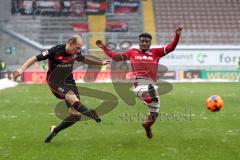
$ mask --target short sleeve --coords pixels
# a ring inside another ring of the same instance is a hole
[[[38,62],[39,61],[40,61],[48,59],[52,57],[56,52],[56,47],[54,47],[50,48],[49,50],[47,50],[36,56]]]

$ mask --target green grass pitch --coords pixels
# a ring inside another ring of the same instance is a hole
[[[80,122],[62,132],[49,144],[44,144],[44,138],[48,134],[49,128],[52,124],[58,124],[61,120],[56,117],[54,113],[54,107],[59,101],[50,92],[47,85],[20,85],[15,88],[11,88],[0,91],[0,160],[8,159],[9,160],[63,160],[61,159],[72,160],[88,159],[97,160],[144,160],[148,159],[165,160],[233,160],[240,159],[240,83],[187,83],[183,84],[173,84],[173,90],[168,94],[161,96],[161,114],[158,120],[153,127],[154,138],[150,140],[146,138],[145,133],[141,125],[145,115],[148,109],[138,100],[135,106],[129,106],[120,99],[117,108],[102,117],[103,120],[101,124],[97,124],[93,121],[88,121]],[[220,112],[216,113],[209,112],[205,106],[205,101],[209,95],[217,94],[223,97],[225,103],[223,108]],[[112,84],[78,84],[104,91],[110,92],[117,96]],[[93,107],[99,104],[99,100],[87,97],[82,97],[82,102]]]

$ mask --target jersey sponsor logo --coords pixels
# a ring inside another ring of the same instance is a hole
[[[67,57],[57,53],[54,58],[55,58],[55,60],[62,62],[73,62],[75,60],[73,56],[69,57]]]
[[[72,68],[73,66],[73,64],[67,64],[69,63],[65,64],[64,63],[62,64],[58,64],[57,67],[64,68]]]
[[[45,56],[49,54],[49,52],[47,50],[43,52],[42,55]]]
[[[140,60],[153,60],[153,57],[149,56],[135,56],[135,59]]]

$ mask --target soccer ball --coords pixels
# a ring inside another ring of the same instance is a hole
[[[213,95],[209,97],[206,101],[206,105],[208,109],[212,112],[217,112],[221,110],[224,104],[224,102],[222,98],[220,96],[216,95]]]

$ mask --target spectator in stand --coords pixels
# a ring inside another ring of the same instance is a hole
[[[17,0],[17,13],[21,15],[25,14],[24,13],[23,0]]]
[[[37,3],[36,0],[32,0],[32,15],[33,19],[36,19],[36,6],[37,8],[36,3]]]
[[[0,80],[3,76],[1,72],[2,72],[3,69],[4,71],[6,69],[6,65],[5,62],[0,59]]]
[[[60,9],[61,11],[60,6],[60,2],[58,1],[53,1],[53,7],[54,11],[53,16],[60,16]]]
[[[16,0],[12,0],[11,3],[11,11],[12,15],[16,14],[17,7],[17,3]]]
[[[64,14],[65,5],[64,4],[64,0],[61,0],[59,1],[60,5],[60,16],[63,16]]]
[[[238,64],[238,68],[240,71],[240,58]]]

